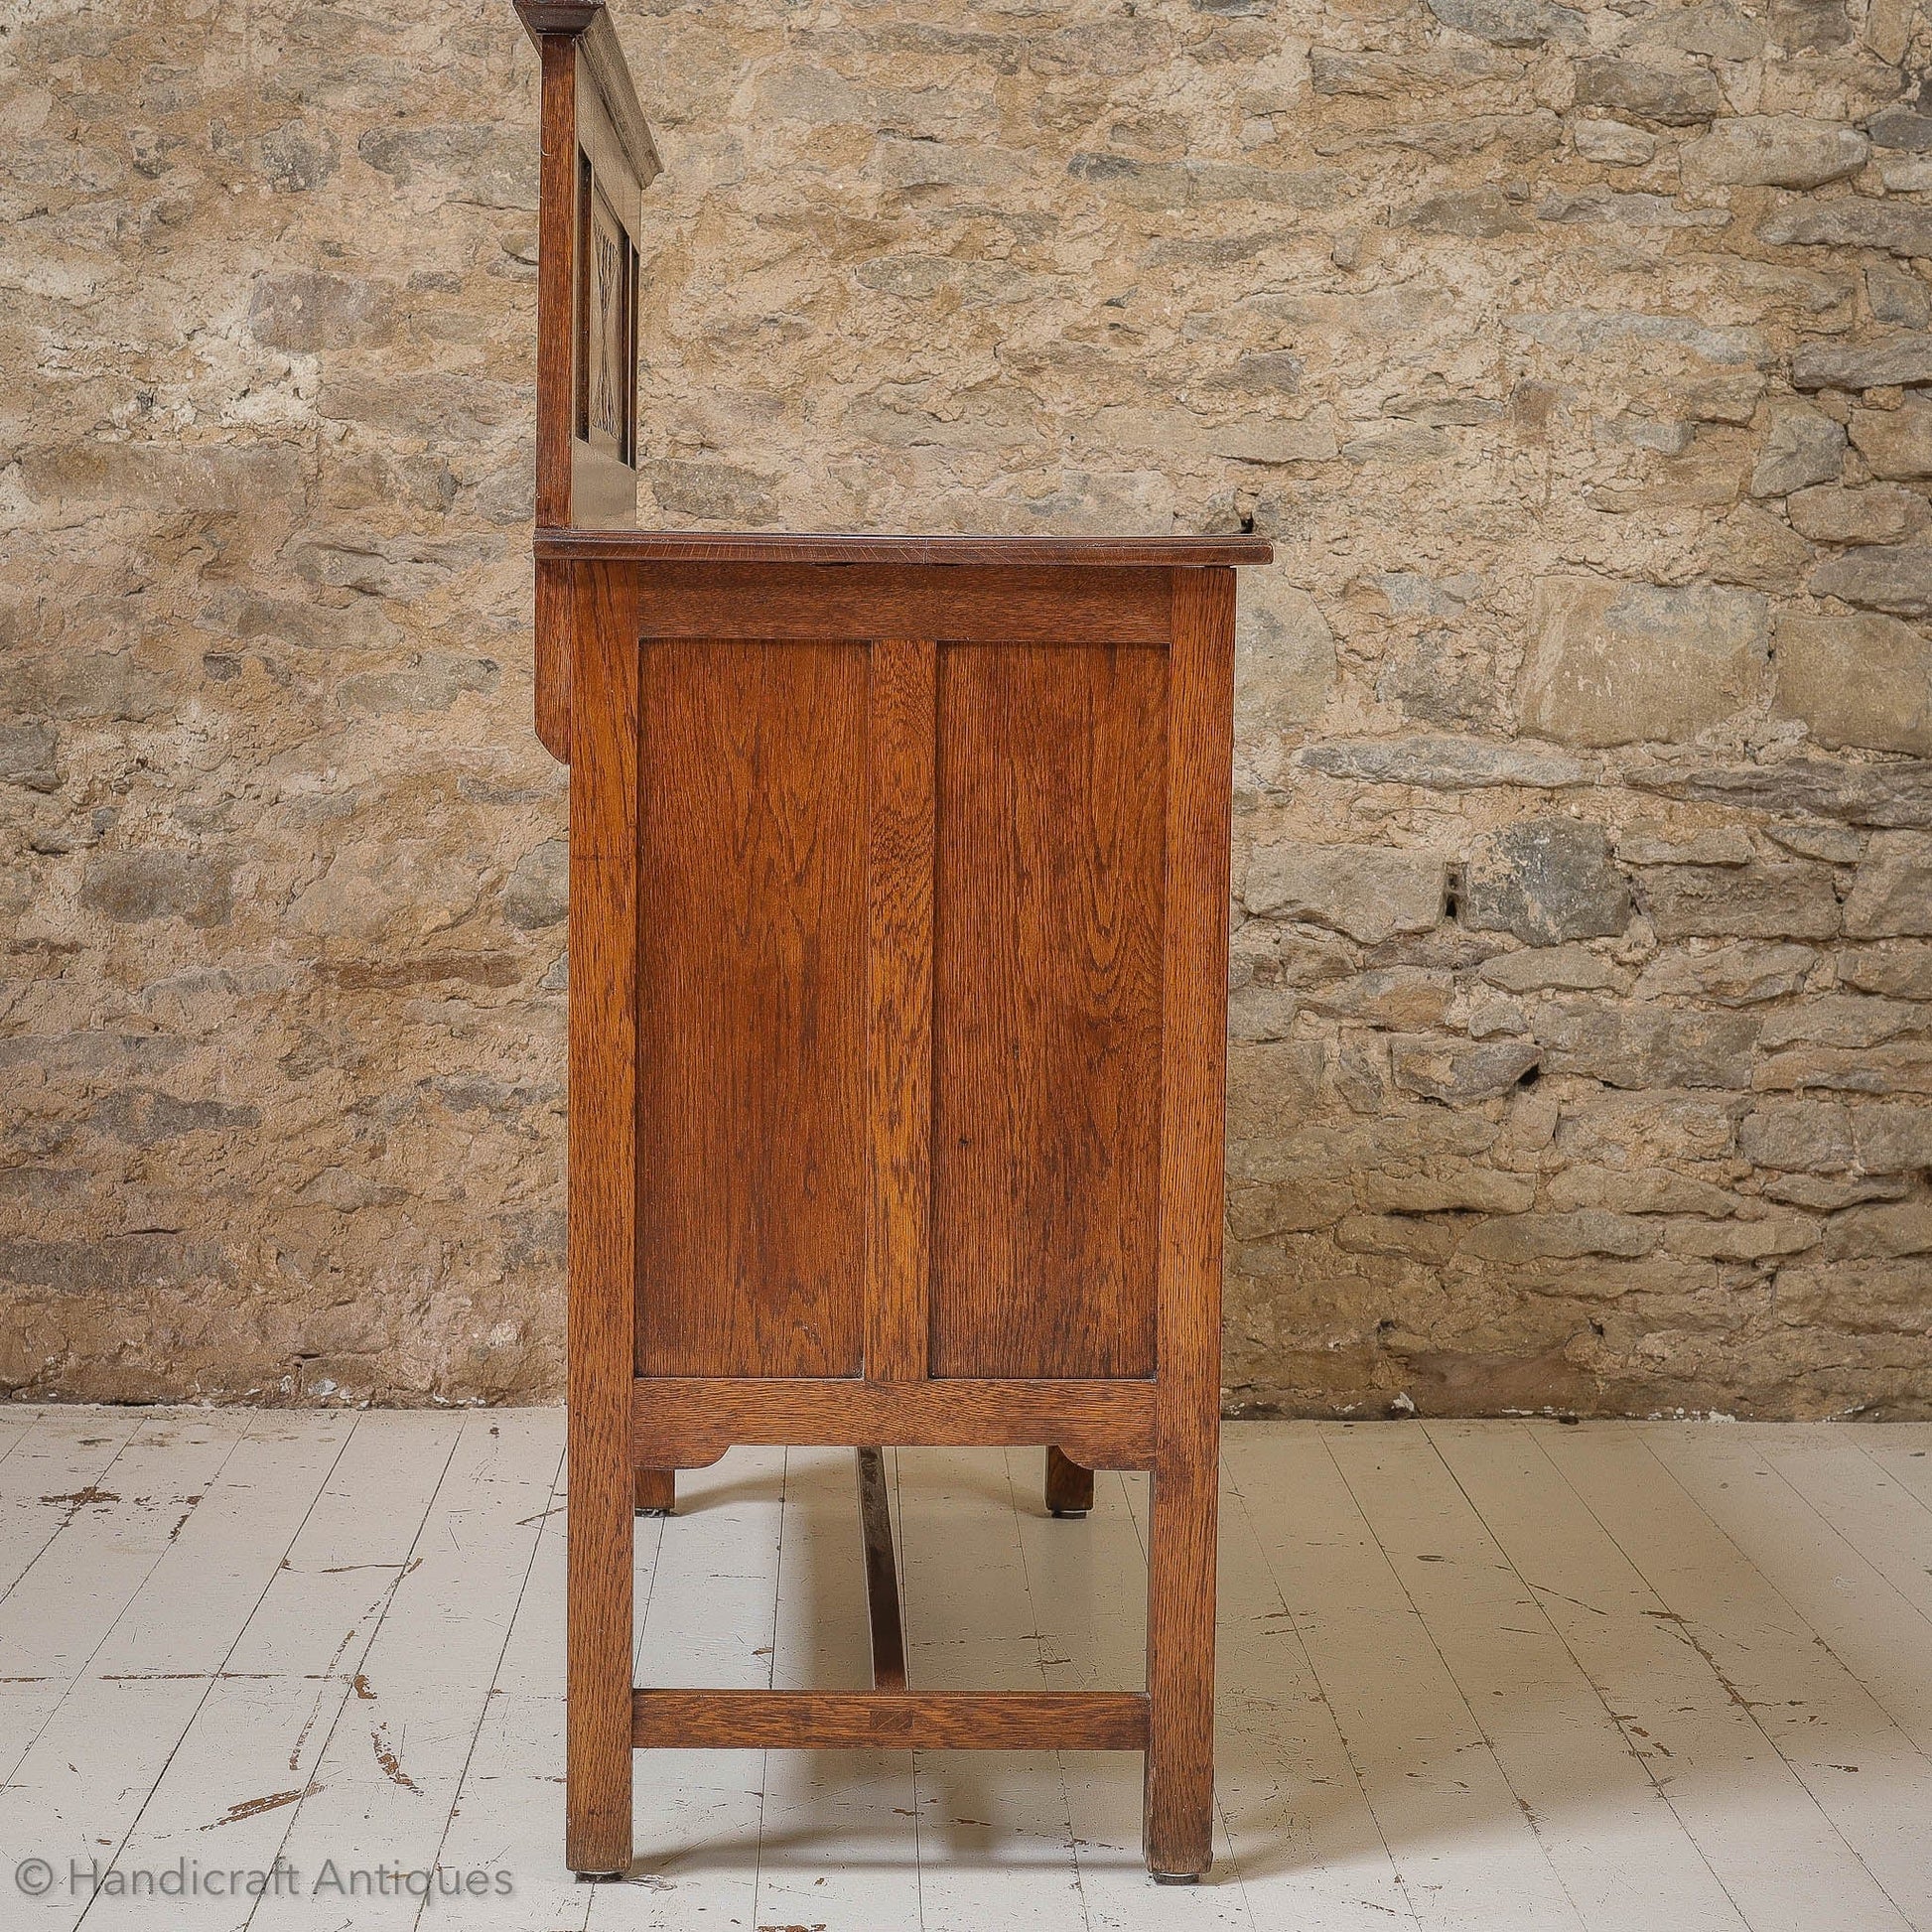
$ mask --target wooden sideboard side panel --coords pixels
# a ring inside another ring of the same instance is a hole
[[[946,1377],[1146,1377],[1155,1371],[1162,1028],[1168,654],[1139,648],[943,644],[939,653],[933,1045],[931,1373]]]
[[[639,1125],[636,1371],[649,1376],[857,1376],[863,1367],[867,1213],[868,649],[850,643],[682,641],[632,645],[641,657],[639,810]]]
[[[866,1290],[866,1373],[874,1381],[914,1384],[926,1376],[930,1272],[930,1133],[937,647],[931,640],[888,639],[872,645],[869,785],[870,939],[869,1147],[871,1181]]]

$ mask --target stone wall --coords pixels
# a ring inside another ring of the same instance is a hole
[[[1929,33],[1906,1],[1116,0],[652,3],[617,9],[668,166],[647,208],[646,516],[733,526],[1271,533],[1281,562],[1245,582],[1238,734],[1227,1376],[1232,1409],[1932,1414],[1932,113],[1913,104]],[[558,1392],[564,780],[531,737],[528,598],[535,64],[504,3],[409,0],[394,8],[34,0],[0,41],[7,560],[0,644],[7,960],[0,1381],[30,1394],[401,1400],[549,1397]]]

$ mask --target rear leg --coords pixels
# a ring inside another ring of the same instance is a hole
[[[1044,1496],[1047,1509],[1055,1518],[1081,1518],[1087,1515],[1094,1502],[1094,1471],[1068,1457],[1056,1447],[1047,1447],[1045,1458]]]

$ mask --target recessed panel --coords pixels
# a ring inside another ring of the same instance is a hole
[[[861,1370],[865,1261],[866,760],[867,649],[861,644],[661,642],[642,645],[640,776],[639,1189],[637,1366],[644,1375],[845,1376]]]
[[[949,645],[939,655],[934,992],[930,1358],[935,1375],[1001,1377],[1140,1377],[1154,1372],[1160,1096],[1167,654],[1112,647]]]

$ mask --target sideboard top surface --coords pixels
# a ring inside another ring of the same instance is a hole
[[[868,535],[837,533],[717,533],[693,531],[596,530],[539,526],[534,537],[538,559],[642,563],[737,563],[948,565],[1031,567],[1187,567],[1261,565],[1273,560],[1273,545],[1265,538],[1245,535],[1141,537],[998,535]]]

